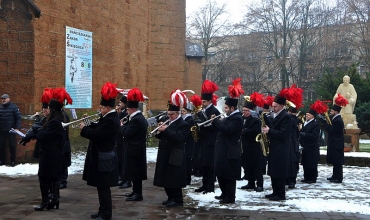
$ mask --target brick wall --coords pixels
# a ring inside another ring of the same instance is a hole
[[[41,108],[40,97],[45,87],[60,87],[65,85],[65,25],[93,32],[93,108],[97,109],[100,99],[100,88],[107,81],[118,83],[119,88],[128,88],[139,87],[150,99],[147,105],[150,110],[161,110],[165,108],[171,91],[177,88],[184,89],[192,89],[199,93],[201,85],[201,68],[197,61],[187,60],[185,56],[185,0],[124,0],[119,1],[115,0],[32,0],[41,11],[41,18],[34,18],[31,11],[25,7],[21,0],[0,0],[2,7],[0,11],[0,77],[7,80],[1,82],[0,93],[9,93],[13,101],[19,106],[22,113],[30,114]],[[16,52],[13,48],[18,48]]]

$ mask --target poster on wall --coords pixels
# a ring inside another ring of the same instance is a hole
[[[70,95],[73,100],[73,104],[64,106],[67,108],[92,108],[92,32],[87,31],[74,28],[66,26],[66,45],[65,76],[65,87],[67,91]]]

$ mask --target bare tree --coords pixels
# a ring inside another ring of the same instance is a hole
[[[227,42],[225,42],[226,37],[232,33],[233,27],[227,19],[226,4],[219,6],[215,0],[208,0],[207,4],[194,13],[188,19],[187,31],[188,37],[191,41],[200,42],[205,54],[205,64],[203,65],[202,76],[203,81],[211,76],[217,80],[221,80],[225,77],[224,68],[220,67],[226,62],[231,59],[228,47]],[[216,63],[217,59],[223,61],[220,63]],[[214,60],[210,62],[212,58]]]

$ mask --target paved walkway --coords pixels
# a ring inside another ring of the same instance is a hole
[[[118,187],[111,188],[113,200],[113,220],[130,219],[197,219],[201,220],[206,219],[260,219],[277,220],[304,219],[308,220],[315,219],[370,219],[370,215],[338,213],[331,213],[285,212],[252,211],[244,210],[208,208],[194,208],[189,198],[185,199],[184,207],[167,208],[160,204],[165,198],[165,193],[162,188],[155,187],[152,183],[153,179],[155,164],[148,164],[148,180],[144,182],[143,190],[144,200],[140,202],[126,202],[124,194],[131,191],[131,189],[118,189]],[[47,220],[51,219],[56,220],[71,220],[90,219],[91,214],[97,211],[98,207],[98,200],[96,188],[87,186],[85,181],[82,181],[82,175],[71,175],[68,180],[68,188],[61,190],[61,202],[59,210],[45,210],[41,212],[34,211],[33,206],[38,205],[41,201],[37,176],[15,178],[5,177],[0,177],[0,219],[3,220]]]

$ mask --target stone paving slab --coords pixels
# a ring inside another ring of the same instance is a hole
[[[250,211],[248,210],[226,209],[201,207],[197,208],[193,207],[192,202],[185,201],[184,207],[167,208],[160,204],[166,199],[164,189],[153,186],[153,179],[155,164],[150,164],[148,167],[148,175],[149,179],[143,182],[143,192],[144,200],[139,202],[126,202],[124,194],[131,191],[131,189],[120,189],[116,187],[111,188],[112,192],[113,208],[113,220],[139,219],[141,220],[152,219],[156,220],[165,219],[175,219],[224,220],[238,219],[259,220],[288,220],[347,219],[370,219],[370,215],[353,214],[349,213],[305,212]],[[96,188],[87,186],[80,173],[68,177],[68,188],[61,190],[60,209],[46,210],[40,212],[34,211],[33,206],[38,205],[41,201],[38,179],[36,175],[34,176],[14,178],[8,177],[0,177],[0,220],[78,220],[91,219],[90,215],[98,210],[98,197]]]

